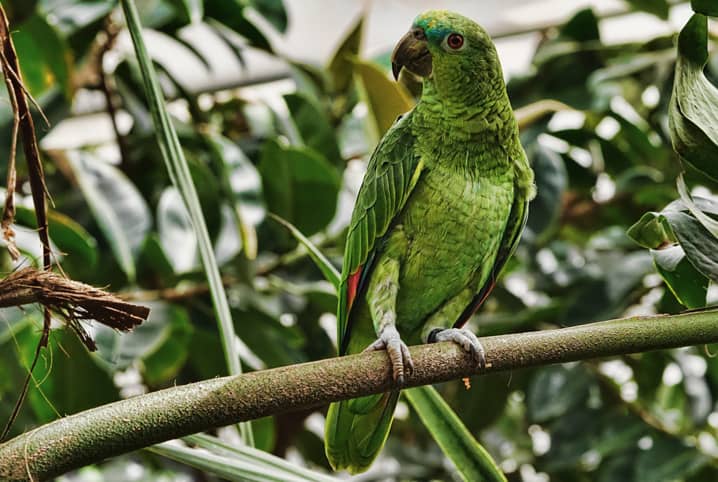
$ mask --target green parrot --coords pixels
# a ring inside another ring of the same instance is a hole
[[[368,164],[348,231],[338,304],[338,342],[340,355],[384,349],[390,358],[397,389],[390,392],[332,404],[328,411],[325,433],[326,454],[333,468],[358,473],[368,469],[387,439],[401,385],[414,368],[406,343],[452,341],[464,348],[480,366],[485,364],[485,351],[472,331],[461,328],[489,295],[505,263],[515,250],[527,218],[528,204],[535,194],[533,174],[519,140],[518,126],[509,101],[498,56],[490,36],[474,21],[450,11],[434,10],[419,15],[391,54],[395,79],[403,68],[424,79],[421,99],[411,111],[400,117],[379,142]]]

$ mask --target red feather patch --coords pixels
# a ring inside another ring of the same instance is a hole
[[[361,275],[362,270],[362,266],[359,266],[356,271],[349,276],[347,282],[347,315],[351,309],[351,308],[356,297],[357,293],[358,286]]]

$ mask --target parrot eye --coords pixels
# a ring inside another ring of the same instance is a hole
[[[464,37],[457,33],[452,33],[447,37],[446,42],[451,49],[456,50],[460,49],[464,44]]]

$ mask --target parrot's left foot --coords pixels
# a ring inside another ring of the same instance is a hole
[[[485,350],[474,333],[466,329],[459,329],[455,328],[443,329],[438,328],[430,331],[427,342],[432,343],[446,341],[451,341],[462,347],[466,352],[470,353],[473,359],[480,368],[486,368],[486,363]]]
[[[367,347],[364,351],[386,350],[392,365],[392,372],[394,380],[399,387],[403,385],[405,376],[414,372],[414,366],[407,345],[402,341],[397,329],[393,326],[389,325],[384,327],[381,331],[377,340]]]

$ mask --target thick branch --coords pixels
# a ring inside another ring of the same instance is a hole
[[[384,352],[373,352],[215,379],[172,388],[117,402],[60,419],[19,436],[0,446],[0,478],[14,480],[45,479],[84,465],[160,442],[217,427],[279,413],[323,405],[331,402],[385,391],[390,388],[390,368]],[[489,366],[480,372],[457,346],[447,343],[411,347],[411,353],[416,366],[415,372],[406,382],[407,387],[446,381],[483,373],[511,370],[525,367],[690,345],[718,342],[718,310],[670,316],[637,317],[590,324],[569,328],[482,338]]]

